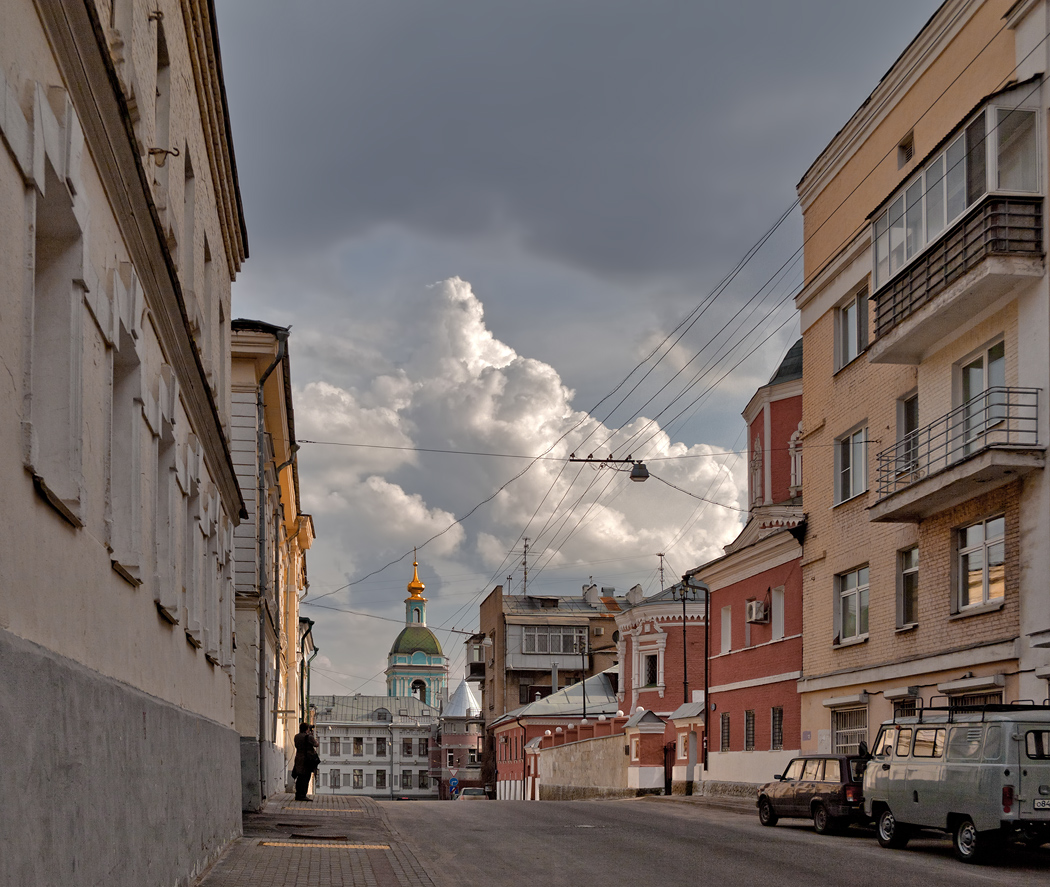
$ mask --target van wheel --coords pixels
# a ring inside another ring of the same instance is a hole
[[[968,863],[978,863],[983,862],[997,850],[1001,848],[1002,840],[998,832],[978,832],[970,817],[963,817],[956,824],[952,834],[953,840],[953,853],[958,860]]]
[[[905,847],[910,836],[907,827],[897,822],[889,808],[884,808],[878,816],[876,828],[878,842],[883,848],[900,849]]]
[[[764,826],[772,827],[776,825],[778,818],[768,798],[764,797],[760,799],[758,806],[758,812],[760,823]]]
[[[824,804],[818,802],[813,809],[813,818],[814,830],[819,834],[823,835],[835,833],[837,822],[829,815]]]

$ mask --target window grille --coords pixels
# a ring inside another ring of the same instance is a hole
[[[722,713],[720,721],[720,728],[721,732],[720,741],[720,751],[725,752],[730,751],[730,717],[729,713]]]
[[[771,711],[771,750],[783,750],[783,707],[773,707]]]
[[[862,708],[838,710],[832,712],[833,743],[833,751],[837,754],[854,754],[858,752],[859,742],[867,739],[867,708]]]
[[[753,751],[755,747],[755,713],[752,709],[745,712],[745,751]]]

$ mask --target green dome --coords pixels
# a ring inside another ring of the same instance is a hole
[[[443,655],[439,641],[429,629],[421,625],[409,625],[402,630],[395,640],[390,651],[390,655],[399,654],[410,654],[421,651],[429,655]]]

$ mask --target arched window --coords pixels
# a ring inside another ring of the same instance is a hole
[[[791,496],[795,497],[801,494],[802,478],[802,447],[801,443],[802,429],[802,422],[800,421],[797,429],[791,436],[789,440],[790,470],[791,487],[790,492]]]
[[[761,437],[755,436],[752,452],[750,479],[751,483],[751,501],[756,504],[761,503],[763,496],[763,466]]]
[[[417,623],[421,623],[421,611],[418,607],[413,609],[413,622]]]
[[[426,684],[422,679],[416,679],[411,686],[411,695],[421,702],[426,703],[427,701],[427,689]]]

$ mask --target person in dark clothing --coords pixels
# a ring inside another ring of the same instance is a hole
[[[311,777],[316,770],[320,759],[318,751],[319,741],[314,734],[312,725],[302,721],[300,725],[300,731],[294,738],[296,753],[293,765],[292,775],[295,780],[295,799],[299,801],[313,801],[306,795],[309,791]]]

